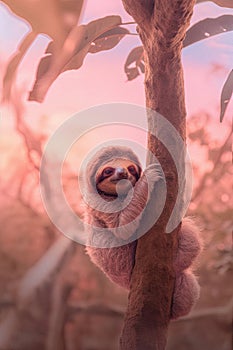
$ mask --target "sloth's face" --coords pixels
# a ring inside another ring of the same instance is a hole
[[[127,195],[128,191],[130,190],[131,186],[135,186],[135,182],[136,183],[140,176],[140,170],[138,165],[129,160],[125,159],[115,159],[110,161],[99,168],[96,174],[96,184],[97,190],[101,193],[112,196],[123,195]]]

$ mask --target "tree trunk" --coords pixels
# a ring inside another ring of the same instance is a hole
[[[169,152],[159,140],[160,134],[164,133],[163,127],[157,130],[157,137],[152,135],[156,125],[154,113],[148,110],[148,149],[155,154],[163,169],[166,178],[167,194],[166,203],[162,214],[156,224],[142,237],[138,241],[135,265],[132,277],[127,310],[120,342],[120,350],[164,350],[166,345],[167,331],[170,317],[171,303],[174,286],[173,256],[177,246],[177,237],[179,226],[170,234],[166,234],[166,226],[176,201],[178,190],[178,179],[176,166],[184,171],[184,153],[182,149],[179,155],[179,164],[175,164]],[[145,63],[145,82],[146,106],[150,109],[158,112],[172,124],[185,142],[185,106],[183,76],[181,60],[181,52],[184,36],[190,20],[195,0],[162,0],[149,0],[145,1],[135,0],[122,0],[125,8],[129,14],[133,16],[138,26],[138,31],[144,47]],[[169,147],[179,152],[177,140],[171,139]],[[152,158],[148,154],[148,163],[152,162]],[[185,184],[183,179],[182,188]]]

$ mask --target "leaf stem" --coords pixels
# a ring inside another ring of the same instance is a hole
[[[125,25],[136,24],[136,22],[124,22],[126,23],[121,23],[121,25]]]

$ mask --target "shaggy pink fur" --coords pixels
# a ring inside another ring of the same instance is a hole
[[[176,275],[175,285],[171,313],[171,319],[175,319],[189,313],[191,309],[195,304],[199,297],[200,289],[199,285],[195,276],[190,268],[193,262],[200,252],[201,250],[201,241],[199,237],[197,228],[189,218],[183,220],[182,226],[179,237],[179,243],[177,256],[174,259],[174,267]],[[123,246],[111,248],[101,248],[87,247],[86,250],[92,261],[94,263],[107,275],[109,279],[124,288],[129,289],[131,276],[134,264],[136,245],[136,241]]]
[[[122,238],[132,236],[139,229],[143,210],[146,204],[146,201],[151,194],[148,188],[145,174],[154,183],[161,179],[161,174],[155,165],[150,165],[145,171],[134,187],[134,192],[132,200],[124,210],[111,214],[101,212],[86,206],[86,222],[92,226],[92,230],[89,232],[90,244],[86,249],[91,259],[108,277],[112,281],[124,288],[129,289],[130,281],[134,265],[137,241],[111,248],[99,248],[91,246],[96,233],[94,227],[103,227],[109,229],[107,240]],[[200,288],[196,278],[191,269],[192,264],[200,252],[202,246],[198,228],[190,218],[184,218],[178,240],[178,251],[174,259],[174,268],[176,276],[171,313],[171,318],[175,319],[188,313],[199,297]],[[137,157],[130,149],[123,147],[109,147],[97,153],[97,154],[89,164],[87,169],[89,177],[86,181],[86,190],[92,193],[95,185],[94,179],[98,167],[107,162],[114,157],[130,159],[139,165]],[[111,229],[119,227],[119,236],[115,237]],[[134,223],[127,226],[127,231],[124,231],[124,225],[130,223],[134,219]],[[108,202],[112,199],[105,198]]]

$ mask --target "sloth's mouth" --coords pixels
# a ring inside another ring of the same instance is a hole
[[[113,183],[117,183],[122,180],[126,180],[129,178],[127,177],[123,178],[112,179],[111,182]]]

